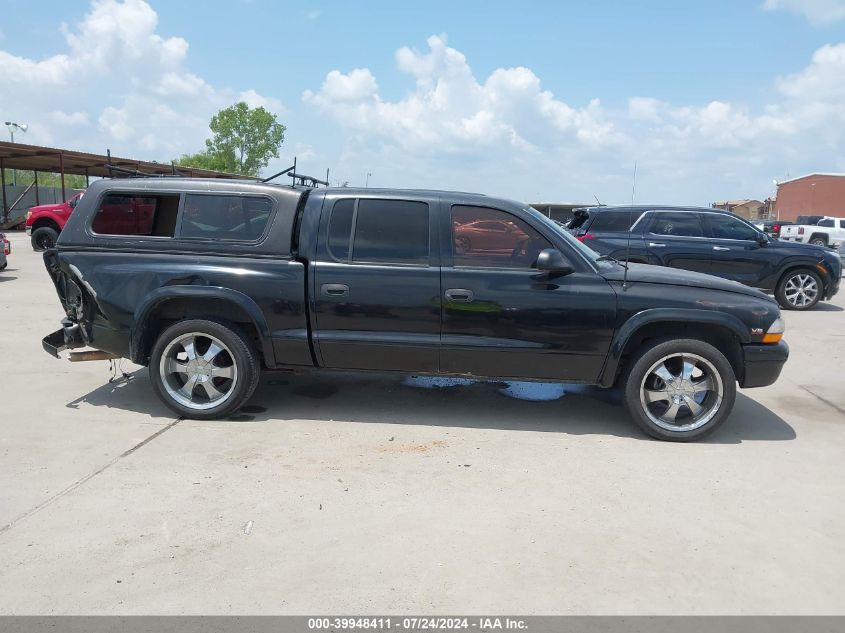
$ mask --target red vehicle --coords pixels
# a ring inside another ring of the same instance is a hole
[[[42,251],[53,247],[60,233],[77,204],[85,192],[81,192],[61,204],[40,205],[31,207],[26,216],[25,227],[27,234],[31,236],[32,248],[37,251]]]
[[[4,233],[0,233],[0,246],[2,246],[2,255],[0,255],[0,270],[6,269],[7,265],[7,258],[11,252],[11,248],[10,243],[8,239]]]

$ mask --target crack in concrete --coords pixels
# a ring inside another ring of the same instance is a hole
[[[5,533],[21,521],[34,515],[50,505],[55,501],[67,495],[76,490],[96,476],[100,474],[121,460],[127,457],[167,431],[184,419],[181,417],[171,422],[143,440],[122,453],[95,471],[90,473],[12,520],[7,524],[0,527],[0,534]]]
[[[798,384],[798,386],[807,392],[814,397],[830,407],[836,410],[840,413],[845,416],[845,410],[836,404],[817,394],[805,386]]]

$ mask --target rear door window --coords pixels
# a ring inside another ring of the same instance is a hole
[[[152,194],[146,193],[113,193],[104,196],[92,220],[91,229],[96,234],[109,235],[174,237],[179,204],[179,194]]]
[[[704,232],[699,214],[694,212],[656,212],[652,214],[652,221],[650,232],[655,235],[675,237],[704,237]]]
[[[332,257],[339,261],[346,262],[349,258],[350,246],[353,223],[353,216],[355,204],[355,199],[345,199],[336,201],[333,206],[329,222],[328,237],[328,249]]]
[[[353,239],[351,261],[357,263],[381,263],[419,265],[427,265],[429,261],[429,205],[419,201],[360,199],[354,216]]]

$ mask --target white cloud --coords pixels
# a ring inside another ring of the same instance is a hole
[[[483,83],[476,79],[464,55],[448,45],[444,35],[427,38],[429,50],[423,53],[405,46],[396,52],[396,62],[399,69],[415,79],[416,89],[400,101],[385,101],[379,93],[378,83],[368,68],[358,68],[346,73],[334,69],[328,73],[319,91],[305,91],[302,99],[337,120],[343,125],[382,142],[418,152],[438,152],[487,153],[491,147],[509,147],[529,151],[559,143],[574,142],[590,149],[616,144],[622,138],[606,118],[598,99],[581,108],[573,108],[542,88],[538,77],[529,69],[522,67],[495,70]]]
[[[285,111],[282,103],[277,99],[270,97],[263,96],[251,89],[242,92],[237,96],[237,101],[242,101],[252,108],[262,107],[277,115],[281,114]]]
[[[216,111],[242,98],[252,105],[263,105],[275,112],[281,110],[281,102],[250,89],[239,92],[225,87],[216,87],[187,68],[189,43],[181,37],[160,35],[157,13],[143,0],[92,0],[88,13],[77,24],[60,26],[67,47],[58,54],[41,59],[23,57],[0,49],[0,110],[29,123],[28,142],[50,144],[103,153],[109,147],[113,153],[166,161],[185,153],[202,149],[204,139],[209,136],[208,121]]]
[[[783,10],[802,15],[810,22],[815,25],[825,25],[845,19],[845,0],[766,0],[763,6],[764,10]]]
[[[465,55],[446,44],[445,36],[431,36],[425,53],[405,46],[395,53],[396,66],[413,81],[409,92],[394,101],[383,97],[376,78],[368,68],[330,71],[318,90],[304,92],[303,101],[339,124],[344,146],[333,173],[356,184],[368,170],[378,174],[379,181],[398,186],[456,187],[525,198],[591,200],[595,192],[606,202],[629,200],[633,161],[640,163],[637,190],[643,199],[705,204],[717,198],[770,195],[770,181],[790,171],[837,168],[827,161],[845,150],[845,44],[820,48],[803,71],[773,80],[776,99],[766,105],[753,107],[740,101],[714,100],[698,104],[675,104],[647,96],[631,97],[625,109],[608,109],[596,98],[585,104],[570,104],[542,87],[540,78],[528,67],[497,68],[484,80],[477,79]]]

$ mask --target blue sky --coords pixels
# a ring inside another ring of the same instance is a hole
[[[297,155],[307,170],[361,185],[368,171],[373,185],[471,189],[525,200],[624,201],[630,197],[632,164],[638,161],[638,199],[701,204],[724,198],[764,197],[772,192],[772,180],[811,171],[845,171],[845,2],[838,0],[767,0],[699,3],[685,2],[388,2],[154,1],[38,2],[4,0],[0,32],[0,115],[30,124],[25,141],[163,160],[201,149],[209,116],[239,98],[275,111],[289,128],[282,158],[268,166],[269,171]]]

